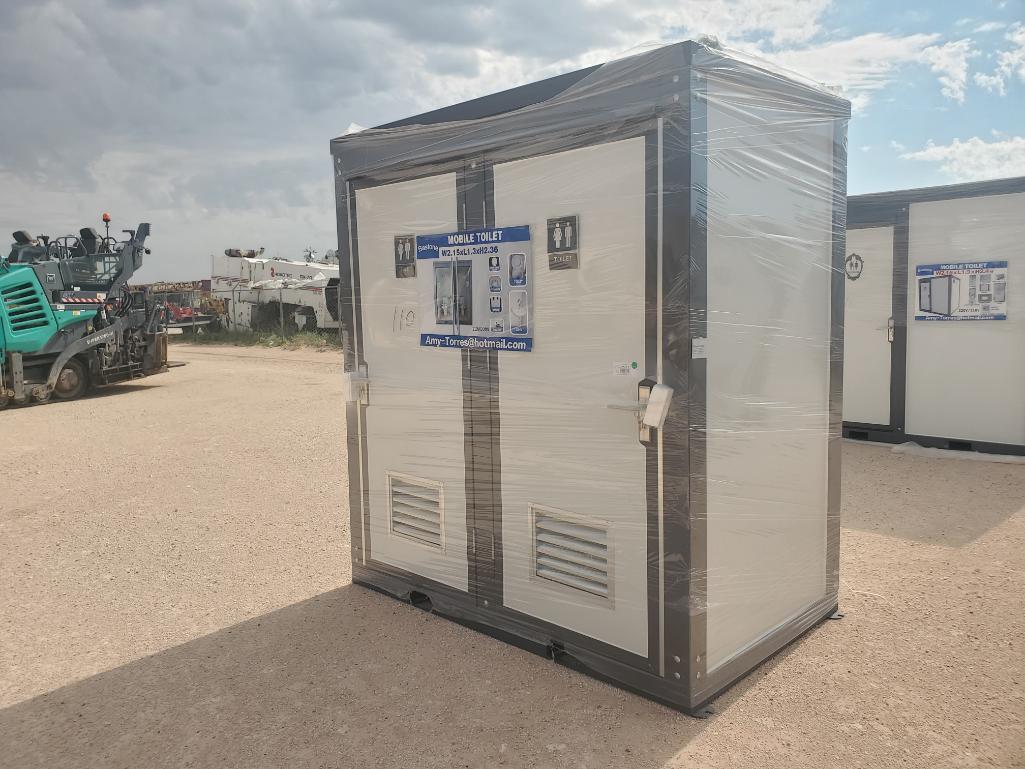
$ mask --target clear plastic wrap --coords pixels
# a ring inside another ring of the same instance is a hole
[[[354,579],[692,712],[776,650],[836,610],[838,581],[843,281],[847,103],[830,92],[705,44],[678,44],[334,140],[340,267],[340,312],[345,354]]]

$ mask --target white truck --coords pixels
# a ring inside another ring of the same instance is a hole
[[[315,260],[315,252],[307,249],[305,261],[263,257],[263,248],[258,250],[246,249],[226,249],[223,256],[212,257],[211,291],[214,298],[223,301],[224,311],[222,322],[229,330],[330,330],[339,328],[337,300],[338,296],[339,267],[337,261]]]

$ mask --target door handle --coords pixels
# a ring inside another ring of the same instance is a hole
[[[638,383],[638,401],[634,403],[608,403],[605,407],[611,410],[632,412],[638,421],[639,439],[646,444],[651,440],[651,429],[662,429],[665,423],[674,391],[671,387],[661,384],[656,384],[652,379],[645,379]]]
[[[637,390],[637,401],[611,403],[606,404],[606,408],[611,410],[631,412],[636,416],[638,423],[642,423],[651,389],[654,385],[653,380],[645,379],[638,383]]]
[[[612,403],[606,404],[606,408],[611,410],[626,411],[635,413],[639,420],[645,410],[646,406],[644,403]]]
[[[895,334],[895,325],[894,318],[890,317],[887,321],[887,340],[890,344],[894,342]]]

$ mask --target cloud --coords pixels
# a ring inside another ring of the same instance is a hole
[[[969,59],[978,56],[979,52],[971,48],[971,39],[963,39],[958,41],[927,47],[922,51],[921,61],[928,65],[933,72],[938,74],[942,94],[960,104],[964,101]]]
[[[655,11],[640,11],[646,24],[654,29],[666,30],[670,32],[685,30],[692,34],[713,34],[728,42],[746,38],[756,33],[767,33],[774,46],[807,42],[821,29],[820,18],[830,6],[829,0],[742,0],[736,2],[713,0],[709,2],[661,2],[655,4]],[[615,3],[601,2],[595,4],[605,8],[615,5]]]
[[[996,141],[988,142],[978,137],[973,137],[964,141],[957,139],[946,145],[940,145],[930,142],[921,150],[903,153],[900,157],[910,160],[938,163],[941,171],[956,181],[972,181],[1025,175],[1025,137],[1015,136]]]
[[[898,152],[903,153],[906,149],[905,145],[895,140],[890,140],[889,145],[890,147]]]
[[[978,72],[974,74],[973,79],[976,84],[988,91],[993,92],[1001,96],[1006,95],[1005,79],[1004,75],[996,74],[989,75]]]
[[[1007,27],[1006,23],[1000,22],[993,21],[980,24],[973,29],[973,33],[986,33],[998,31]]]
[[[991,74],[976,72],[973,80],[980,86],[987,90],[1002,96],[1006,95],[1007,85],[1017,79],[1025,84],[1025,24],[1015,23],[1005,35],[1005,39],[1013,45],[1009,48],[998,51],[996,55],[997,66]]]
[[[767,55],[791,69],[806,73],[819,80],[840,85],[856,110],[864,110],[874,94],[892,82],[900,68],[906,65],[923,64],[938,75],[942,94],[959,103],[963,102],[968,71],[968,61],[979,53],[972,48],[970,39],[941,43],[939,34],[918,33],[907,35],[895,35],[883,33],[869,33],[850,38]]]

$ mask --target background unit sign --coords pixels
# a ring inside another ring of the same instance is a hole
[[[528,225],[416,237],[417,282],[421,317],[420,346],[463,349],[486,349],[529,352],[532,348],[532,287],[533,283],[530,230]]]
[[[990,261],[920,265],[916,269],[916,307],[915,320],[1007,320],[1007,285],[1008,261]]]

